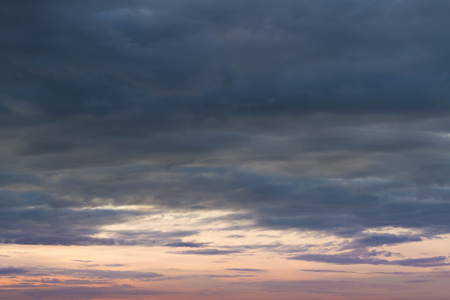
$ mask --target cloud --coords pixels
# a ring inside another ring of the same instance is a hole
[[[291,257],[290,259],[299,260],[309,261],[322,262],[336,264],[348,265],[353,264],[372,264],[376,265],[381,264],[389,264],[389,261],[384,259],[372,258],[366,258],[356,257],[352,255],[344,254],[303,254]]]
[[[377,247],[385,245],[393,245],[403,243],[414,242],[418,242],[422,241],[422,237],[418,235],[406,235],[384,234],[361,234],[356,236],[355,236],[351,242],[347,244],[342,247],[344,249],[360,248],[369,247]]]
[[[345,281],[341,280],[337,281],[317,280],[280,281],[274,281],[262,281],[246,283],[241,283],[257,287],[271,292],[284,293],[310,293],[315,294],[319,293],[328,294],[333,294],[338,293],[341,295],[349,297],[357,295],[362,296],[372,295],[368,292],[363,292],[375,287],[379,289],[382,288],[393,288],[392,286],[369,284],[357,281]]]
[[[401,269],[447,267],[448,255],[439,249],[425,258],[393,253],[396,245],[404,249],[450,233],[450,157],[450,103],[448,98],[450,3],[444,0],[415,1],[303,0],[260,1],[251,0],[129,1],[56,1],[0,1],[0,56],[2,60],[0,84],[0,244],[15,245],[109,247],[147,246],[172,255],[188,255],[222,262],[221,273],[192,278],[188,270],[173,270],[173,262],[167,262],[170,272],[132,271],[133,264],[93,262],[71,255],[68,263],[86,268],[52,268],[10,264],[22,255],[6,252],[0,274],[16,280],[0,290],[2,299],[36,299],[151,298],[165,292],[140,288],[146,282],[189,278],[190,289],[209,281],[216,282],[214,293],[228,293],[242,287],[287,298],[304,293],[360,298],[401,293],[423,279],[375,286],[368,277],[361,281],[327,280],[256,281],[258,274],[273,278],[278,274],[251,264],[226,264],[225,259],[264,252],[300,265],[305,262],[329,264],[322,269],[300,269],[306,276],[329,277],[351,274],[384,276],[417,274],[398,270],[390,272],[346,271],[346,266]],[[449,277],[447,272],[431,272],[429,276]],[[277,231],[271,237],[258,235],[265,230]],[[139,282],[139,287],[114,283]],[[302,243],[306,236],[318,241]]]
[[[103,266],[112,267],[122,267],[127,265],[121,264],[106,264]]]
[[[20,274],[24,275],[28,277],[33,277],[37,276],[42,277],[48,277],[58,275],[69,276],[83,278],[96,278],[119,279],[145,280],[159,278],[164,277],[164,275],[159,273],[152,272],[130,271],[120,271],[104,269],[91,269],[87,268],[83,269],[57,268],[44,267],[16,268],[11,267],[1,269],[3,274]]]
[[[245,236],[243,235],[229,235],[226,237],[231,238],[237,238],[235,239],[241,238],[245,238]]]
[[[25,280],[28,282],[33,282],[45,284],[49,284],[54,285],[52,284],[65,285],[104,285],[109,283],[106,281],[91,280],[81,279],[72,279],[62,280],[55,278],[49,279],[51,278],[42,278],[39,280],[34,281],[32,280]]]
[[[95,238],[85,237],[72,237],[74,238],[68,237],[31,237],[29,238],[21,238],[14,240],[3,240],[3,243],[8,244],[13,244],[36,245],[62,245],[66,246],[73,245],[83,246],[100,245],[115,245],[115,241],[112,239]]]
[[[0,236],[0,242],[6,244],[41,245],[87,246],[102,245],[107,246],[118,245],[144,245],[148,246],[171,245],[182,242],[177,238],[191,236],[197,234],[196,230],[178,230],[170,231],[138,230],[130,231],[119,230],[112,232],[113,238],[97,238],[92,236],[102,231],[101,227],[105,225],[117,224],[135,217],[145,216],[149,213],[138,209],[129,209],[125,210],[101,207],[87,208],[51,208],[44,206],[32,207],[9,208],[0,211],[3,217],[0,222],[0,228],[4,228]],[[10,225],[13,219],[23,220],[12,228]],[[200,242],[185,245],[194,245],[201,246]]]
[[[368,274],[375,274],[392,275],[413,275],[416,273],[410,272],[402,272],[395,271],[391,272],[372,272]]]
[[[34,298],[35,299],[61,299],[62,296],[66,299],[77,299],[97,297],[103,297],[107,296],[114,297],[124,298],[140,296],[152,296],[156,295],[167,294],[165,292],[153,291],[149,290],[131,289],[116,287],[69,287],[62,287],[50,289],[28,289],[24,291],[17,290],[17,295],[22,295]],[[12,293],[9,290],[8,293]]]
[[[264,272],[267,271],[262,269],[246,268],[227,268],[226,270],[230,271],[245,272]]]
[[[201,248],[201,243],[178,240],[198,232],[189,230],[177,232],[137,231],[115,232],[114,239],[95,238],[107,225],[120,224],[155,212],[123,209],[133,205],[151,205],[157,210],[202,211],[223,209],[238,211],[249,227],[256,228],[319,231],[340,237],[356,237],[347,246],[349,250],[414,242],[450,231],[448,219],[450,126],[447,80],[450,45],[447,41],[449,20],[444,13],[450,7],[446,1],[379,1],[372,3],[357,1],[283,1],[279,2],[225,1],[154,2],[101,0],[93,4],[70,1],[51,2],[44,7],[38,3],[0,3],[2,26],[0,52],[5,62],[0,80],[0,142],[0,239],[5,243],[36,245],[155,245]],[[386,264],[384,259],[310,254],[304,258],[342,263]],[[407,228],[422,232],[414,235],[389,234],[363,235],[367,228]],[[216,249],[200,249],[180,253],[210,255],[231,253]],[[421,264],[417,260],[396,264]],[[237,240],[245,235],[231,234]]]
[[[7,268],[0,268],[0,274],[5,275],[7,275],[12,274],[10,275],[18,274],[22,274],[27,273],[27,271],[26,269],[18,268],[9,267]]]
[[[404,266],[409,266],[426,267],[443,266],[448,265],[450,264],[445,261],[447,261],[447,257],[443,256],[438,256],[434,257],[421,258],[413,259],[406,259],[394,261],[393,264]]]
[[[341,253],[339,254],[303,254],[291,257],[289,258],[295,260],[300,260],[318,262],[328,263],[340,265],[365,264],[378,265],[395,265],[402,266],[425,267],[433,267],[449,265],[445,256],[441,256],[421,258],[411,259],[393,260],[389,260],[364,256],[357,256],[351,253]]]
[[[96,277],[100,278],[119,279],[134,279],[138,280],[145,279],[151,279],[156,278],[163,277],[163,275],[158,273],[150,272],[128,271],[113,271],[109,270],[89,269],[82,270],[70,269],[66,270],[63,269],[59,270],[55,270],[60,274],[67,274],[65,275],[71,274],[79,276]]]
[[[323,273],[357,273],[355,272],[346,271],[340,270],[335,270],[317,269],[300,269],[301,271],[306,272]]]
[[[205,246],[205,244],[203,243],[185,242],[181,242],[179,241],[177,242],[168,242],[163,244],[164,246],[169,247],[181,247],[196,248],[200,248]]]
[[[190,250],[175,252],[178,254],[198,255],[225,255],[239,253],[243,252],[240,250],[228,250],[210,249],[205,249],[201,250]]]
[[[215,278],[244,278],[253,277],[253,275],[226,275],[222,274],[224,275],[207,275],[208,277]]]

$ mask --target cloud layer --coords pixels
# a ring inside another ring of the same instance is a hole
[[[4,244],[50,245],[135,245],[200,248],[178,251],[182,254],[213,255],[240,253],[243,249],[209,248],[207,243],[182,239],[198,234],[196,230],[115,232],[115,237],[101,237],[106,227],[166,211],[197,213],[219,210],[236,212],[216,219],[231,223],[235,220],[246,220],[248,228],[309,230],[351,239],[340,250],[358,250],[419,241],[450,232],[448,217],[450,210],[449,193],[450,107],[448,98],[449,60],[447,1],[384,1],[368,2],[352,0],[326,1],[137,1],[125,1],[27,1],[0,4],[0,58],[3,66],[0,76],[0,239]],[[447,265],[445,257],[391,260],[350,255],[339,254],[299,254],[293,259],[340,264],[377,264],[427,266]],[[366,233],[372,228],[397,228],[415,231],[406,234]],[[154,211],[142,211],[141,206],[152,206]]]

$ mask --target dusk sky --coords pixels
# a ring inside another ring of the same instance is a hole
[[[15,300],[49,299],[216,300],[445,300],[450,293],[450,0],[97,0],[8,0],[0,1],[0,299]]]

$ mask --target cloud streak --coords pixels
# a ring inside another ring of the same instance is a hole
[[[343,253],[339,254],[303,254],[291,257],[290,259],[297,260],[311,261],[316,262],[329,263],[341,265],[363,264],[380,265],[395,265],[399,266],[422,267],[431,267],[446,266],[450,264],[447,261],[447,257],[443,256],[420,258],[411,259],[391,260],[382,259],[378,258],[364,257],[360,257],[350,254]]]

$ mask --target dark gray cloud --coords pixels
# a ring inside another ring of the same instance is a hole
[[[276,4],[251,1],[206,4],[202,1],[194,1],[188,4],[177,3],[109,2],[101,1],[94,5],[65,1],[45,6],[39,5],[25,10],[21,6],[5,5],[3,12],[18,15],[4,20],[9,35],[4,36],[2,49],[5,54],[17,59],[6,64],[12,72],[4,81],[16,83],[7,89],[14,96],[31,100],[50,117],[81,115],[106,116],[125,110],[135,112],[136,106],[143,106],[152,118],[163,119],[157,113],[178,111],[192,113],[195,109],[203,118],[208,114],[246,114],[280,112],[306,112],[323,111],[356,112],[378,111],[387,112],[434,110],[447,107],[445,102],[438,97],[445,94],[444,79],[433,82],[446,72],[439,62],[448,55],[445,51],[446,43],[432,43],[445,35],[442,25],[447,19],[438,13],[449,6],[443,1],[433,1],[427,4],[383,1],[373,4],[364,4],[354,1],[340,1],[332,5],[325,1],[317,1],[313,4],[306,1],[283,1]],[[19,93],[18,87],[28,87]],[[341,105],[332,105],[338,100]]]
[[[447,0],[362,2],[354,0],[324,1],[195,1],[48,1],[44,4],[31,1],[0,4],[0,59],[2,66],[0,77],[0,238],[5,243],[61,245],[116,245],[149,244],[194,247],[202,245],[178,240],[182,235],[162,238],[161,234],[127,232],[115,239],[91,238],[102,226],[123,222],[144,212],[96,209],[104,205],[149,204],[177,210],[242,209],[247,212],[241,216],[262,227],[319,230],[345,237],[356,236],[347,247],[363,248],[417,241],[441,233],[449,233],[449,170],[450,133],[448,90],[449,54]],[[386,226],[419,229],[421,235],[360,235],[365,229]]]

